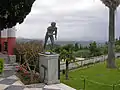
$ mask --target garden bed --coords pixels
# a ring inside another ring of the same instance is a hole
[[[31,83],[31,81],[29,76],[24,76],[21,72],[17,72],[16,74],[17,78],[18,76],[22,82],[26,85],[38,83],[40,83],[40,79],[36,77],[36,79],[35,77]]]
[[[24,68],[20,68],[20,70],[19,68],[16,74],[17,78],[18,76],[22,82],[26,85],[38,83],[40,83],[40,78],[39,73],[35,72],[37,73],[33,73],[32,79],[33,78],[31,81],[31,73]]]

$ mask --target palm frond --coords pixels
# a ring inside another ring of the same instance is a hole
[[[119,6],[120,2],[120,0],[101,0],[105,5],[106,6],[110,8],[115,8],[115,9]]]

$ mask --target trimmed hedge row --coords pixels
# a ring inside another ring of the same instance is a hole
[[[2,58],[0,58],[0,75],[3,71],[4,65],[4,59]]]

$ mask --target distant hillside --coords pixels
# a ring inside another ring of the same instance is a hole
[[[93,42],[91,41],[66,41],[68,40],[64,41],[60,40],[62,41],[55,41],[55,44],[60,45],[73,44],[77,43],[83,45],[84,46],[88,46],[90,42]],[[28,42],[33,40],[44,41],[41,39],[42,40],[34,39],[29,39],[21,38],[17,38],[17,42]],[[104,45],[106,43],[104,42],[99,42],[98,40],[97,44]],[[48,43],[51,43],[49,39]]]
[[[30,39],[26,39],[22,38],[18,38],[17,37],[16,42],[28,42],[32,40]]]
[[[62,45],[71,44],[75,44],[76,43],[80,44],[84,46],[88,46],[92,41],[56,41],[55,44]],[[98,45],[104,45],[106,43],[104,42],[97,42]]]

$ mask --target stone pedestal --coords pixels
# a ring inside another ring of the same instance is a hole
[[[59,55],[58,54],[54,54],[50,55],[42,54],[40,52],[39,56],[40,55],[39,61],[40,75],[42,81],[47,84],[53,84],[60,83],[60,81],[58,79],[58,59]]]

